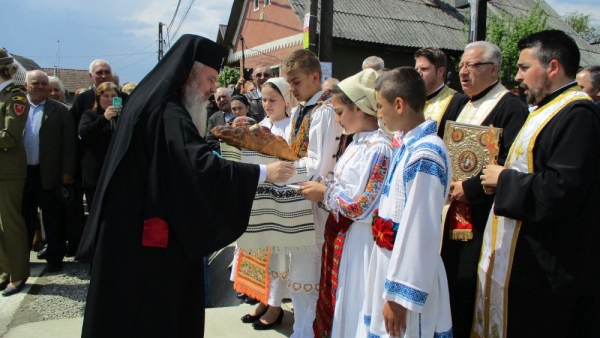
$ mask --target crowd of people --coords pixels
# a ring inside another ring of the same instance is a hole
[[[281,63],[283,77],[272,77],[268,64],[254,66],[252,88],[243,76],[231,87],[217,87],[217,78],[225,50],[211,40],[184,34],[130,95],[115,83],[109,63],[98,59],[89,66],[94,88],[81,92],[69,109],[64,103],[64,85],[39,70],[27,73],[25,93],[10,80],[16,69],[11,58],[0,49],[0,225],[0,286],[5,297],[21,291],[29,275],[29,253],[40,240],[35,232],[44,229],[46,246],[41,256],[48,260],[48,271],[60,271],[65,254],[92,264],[82,337],[202,337],[204,330],[204,309],[208,295],[200,284],[207,273],[206,256],[240,238],[248,225],[257,187],[264,183],[285,184],[301,168],[308,179],[294,192],[311,203],[313,237],[310,245],[297,248],[268,243],[266,297],[240,320],[258,330],[270,330],[283,322],[282,300],[291,297],[294,320],[292,337],[594,337],[600,318],[600,272],[592,267],[600,252],[596,222],[600,217],[600,161],[595,154],[600,152],[600,66],[580,67],[580,52],[572,38],[562,31],[548,30],[522,37],[517,46],[520,52],[516,79],[524,93],[520,98],[500,82],[501,50],[491,42],[479,41],[466,45],[457,67],[462,94],[445,84],[449,61],[439,48],[425,47],[415,51],[413,66],[387,70],[381,57],[367,57],[360,71],[346,79],[323,82],[319,57],[307,50],[296,50]],[[242,118],[249,124],[256,124],[283,138],[301,161],[279,161],[258,165],[222,159],[223,145],[209,130]],[[232,281],[238,277],[235,267],[246,248],[238,247],[233,258]],[[88,221],[83,227],[83,193],[90,209]],[[125,102],[122,108],[112,105],[117,96]],[[211,95],[218,110],[209,107]],[[240,290],[239,298],[252,298]]]
[[[109,121],[119,113],[112,105],[112,98],[122,92],[114,81],[109,64],[101,59],[91,63],[89,75],[93,86],[75,93],[73,106],[68,105],[65,87],[60,79],[37,69],[26,73],[24,88],[18,86],[11,80],[18,68],[3,48],[0,52],[2,72],[1,78],[4,92],[11,94],[3,98],[2,135],[3,142],[2,150],[3,183],[11,184],[0,193],[4,201],[0,215],[3,232],[0,275],[0,289],[6,297],[22,291],[29,274],[29,254],[31,250],[37,251],[37,258],[47,261],[46,272],[57,272],[61,270],[63,258],[75,256],[85,224],[84,189],[88,206],[93,201],[93,194],[116,123]]]

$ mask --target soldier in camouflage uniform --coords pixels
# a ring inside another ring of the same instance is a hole
[[[27,242],[27,231],[21,211],[22,205],[22,199],[27,170],[26,163],[26,155],[22,140],[23,134],[29,111],[29,105],[24,92],[13,84],[12,78],[18,69],[13,60],[4,49],[0,48],[0,288],[4,297],[20,292],[23,288],[30,273],[29,264],[29,246]]]

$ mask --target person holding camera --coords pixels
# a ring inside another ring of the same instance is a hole
[[[103,164],[106,157],[112,136],[116,126],[116,122],[121,108],[116,102],[120,96],[119,88],[113,82],[104,82],[97,87],[95,94],[95,101],[93,109],[85,111],[81,118],[78,129],[79,136],[83,144],[84,152],[82,163],[83,181],[84,192],[88,205],[92,204],[96,188]]]
[[[262,105],[262,97],[261,90],[264,83],[271,78],[271,69],[267,64],[261,63],[256,65],[251,76],[246,76],[242,74],[234,89],[233,95],[242,94],[248,98],[250,105],[250,109],[248,116],[254,118],[257,122],[261,122],[265,118],[266,114]],[[256,88],[254,90],[242,93],[242,89],[247,81],[251,81],[254,80],[256,84]]]

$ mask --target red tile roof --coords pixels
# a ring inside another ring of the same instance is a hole
[[[65,69],[57,68],[56,71],[56,76],[54,68],[41,68],[50,76],[54,76],[58,77],[62,82],[68,92],[74,92],[80,88],[89,88],[91,85],[91,81],[89,77],[88,70]]]

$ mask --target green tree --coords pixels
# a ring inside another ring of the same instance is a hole
[[[592,14],[587,14],[576,12],[570,12],[565,15],[561,18],[570,26],[580,35],[591,44],[600,43],[600,28],[592,26],[590,20]]]
[[[493,14],[488,16],[486,40],[497,45],[502,52],[502,67],[500,77],[503,82],[508,82],[513,81],[518,70],[516,65],[520,53],[517,46],[517,42],[524,36],[544,30],[548,28],[547,22],[548,16],[540,7],[538,1],[527,15],[521,14],[513,16],[503,11],[500,15]]]
[[[218,78],[218,82],[220,86],[226,87],[231,84],[234,84],[239,80],[240,76],[240,72],[238,67],[231,67],[225,66],[221,72],[220,73]]]

